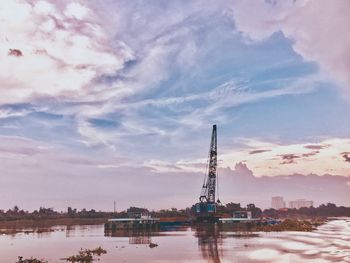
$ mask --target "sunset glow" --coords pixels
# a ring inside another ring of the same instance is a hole
[[[42,205],[64,210],[67,206],[107,209],[115,199],[119,210],[134,204],[151,208],[190,206],[195,199],[205,171],[211,126],[218,124],[218,160],[223,199],[238,198],[237,184],[251,177],[252,190],[274,177],[278,186],[270,186],[274,193],[258,194],[245,202],[256,202],[263,207],[267,205],[272,194],[278,194],[279,185],[291,199],[304,198],[298,188],[287,187],[282,179],[297,180],[301,174],[313,193],[316,204],[332,197],[338,205],[350,205],[350,178],[350,33],[350,1],[342,0],[255,1],[255,7],[245,0],[191,1],[137,1],[109,0],[105,1],[4,0],[0,12],[0,182],[0,207],[7,208],[17,205],[32,210]],[[328,184],[335,187],[324,190]]]

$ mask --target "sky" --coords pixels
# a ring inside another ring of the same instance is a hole
[[[287,201],[302,198],[313,200],[316,205],[328,202],[350,206],[350,33],[350,2],[346,0],[233,0],[193,1],[91,0],[4,0],[0,13],[0,209],[8,209],[15,205],[32,211],[42,206],[63,210],[70,206],[90,209],[113,210],[113,200],[117,202],[117,210],[138,206],[154,209],[191,206],[198,200],[206,165],[212,125],[218,124],[219,193],[222,202],[254,203],[263,208],[269,207],[272,196],[283,195]]]

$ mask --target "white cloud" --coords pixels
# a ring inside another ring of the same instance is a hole
[[[1,34],[0,43],[0,72],[1,94],[0,103],[13,103],[25,101],[31,97],[44,95],[55,96],[69,94],[76,98],[87,93],[87,85],[95,78],[101,74],[110,74],[122,68],[124,61],[130,58],[130,54],[126,54],[121,50],[114,53],[108,43],[108,39],[102,28],[98,25],[88,7],[77,3],[68,3],[66,7],[57,5],[49,1],[40,1],[32,3],[32,1],[16,1],[8,0],[3,3],[0,12],[0,30]],[[11,49],[16,51],[21,56],[15,56],[8,53]]]
[[[11,117],[25,116],[26,115],[32,111],[26,110],[15,110],[4,108],[2,109],[0,109],[0,119]]]
[[[90,12],[90,11],[87,7],[82,5],[79,3],[69,3],[66,8],[64,12],[64,14],[68,17],[70,16],[80,20],[86,17]]]
[[[350,60],[349,56],[350,52],[350,35],[347,33],[350,26],[350,2],[346,0],[328,0],[320,1],[314,0],[286,1],[278,0],[274,2],[261,0],[255,1],[253,6],[249,1],[237,0],[233,2],[234,19],[237,28],[245,36],[254,41],[261,40],[268,37],[275,32],[281,31],[284,35],[292,40],[294,50],[301,55],[307,60],[316,61],[327,75],[333,76],[340,84],[350,90]]]

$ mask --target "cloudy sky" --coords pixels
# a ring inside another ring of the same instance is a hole
[[[313,199],[317,205],[329,201],[341,205],[350,205],[350,35],[350,3],[346,0],[253,0],[173,1],[111,0],[65,1],[43,0],[4,0],[0,13],[0,210],[16,205],[31,210],[42,206],[64,209],[69,206],[111,210],[116,199],[118,210],[134,205],[152,208],[186,207],[197,201],[204,174],[212,124],[218,124],[218,138],[220,198],[225,202],[255,203],[268,208],[271,196],[282,195],[288,200],[300,198]]]

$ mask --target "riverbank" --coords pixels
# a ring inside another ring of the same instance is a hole
[[[26,219],[22,220],[0,221],[0,234],[14,234],[22,232],[29,233],[37,233],[50,232],[54,231],[51,227],[58,226],[90,225],[98,225],[105,224],[109,218],[59,218],[57,219],[44,219],[30,220]],[[272,224],[262,224],[258,223],[248,224],[236,223],[231,226],[236,229],[239,224],[248,231],[259,232],[301,231],[308,232],[314,230],[319,226],[327,222],[332,219],[323,218],[303,219],[301,220],[295,218],[291,219],[283,219],[280,223]],[[164,223],[170,223],[166,220],[160,220]]]
[[[100,225],[105,223],[109,219],[105,218],[58,218],[54,219],[25,219],[5,221],[0,221],[0,234],[13,234],[23,232],[28,233],[32,232],[36,233],[49,232],[53,231],[51,228],[55,226],[63,226],[86,225]]]
[[[318,219],[308,219],[304,220],[292,219],[285,219],[279,223],[278,224],[268,225],[257,225],[253,226],[252,231],[261,232],[271,232],[292,231],[296,231],[309,232],[314,230],[319,226],[324,224],[330,220],[326,218],[320,218]]]

